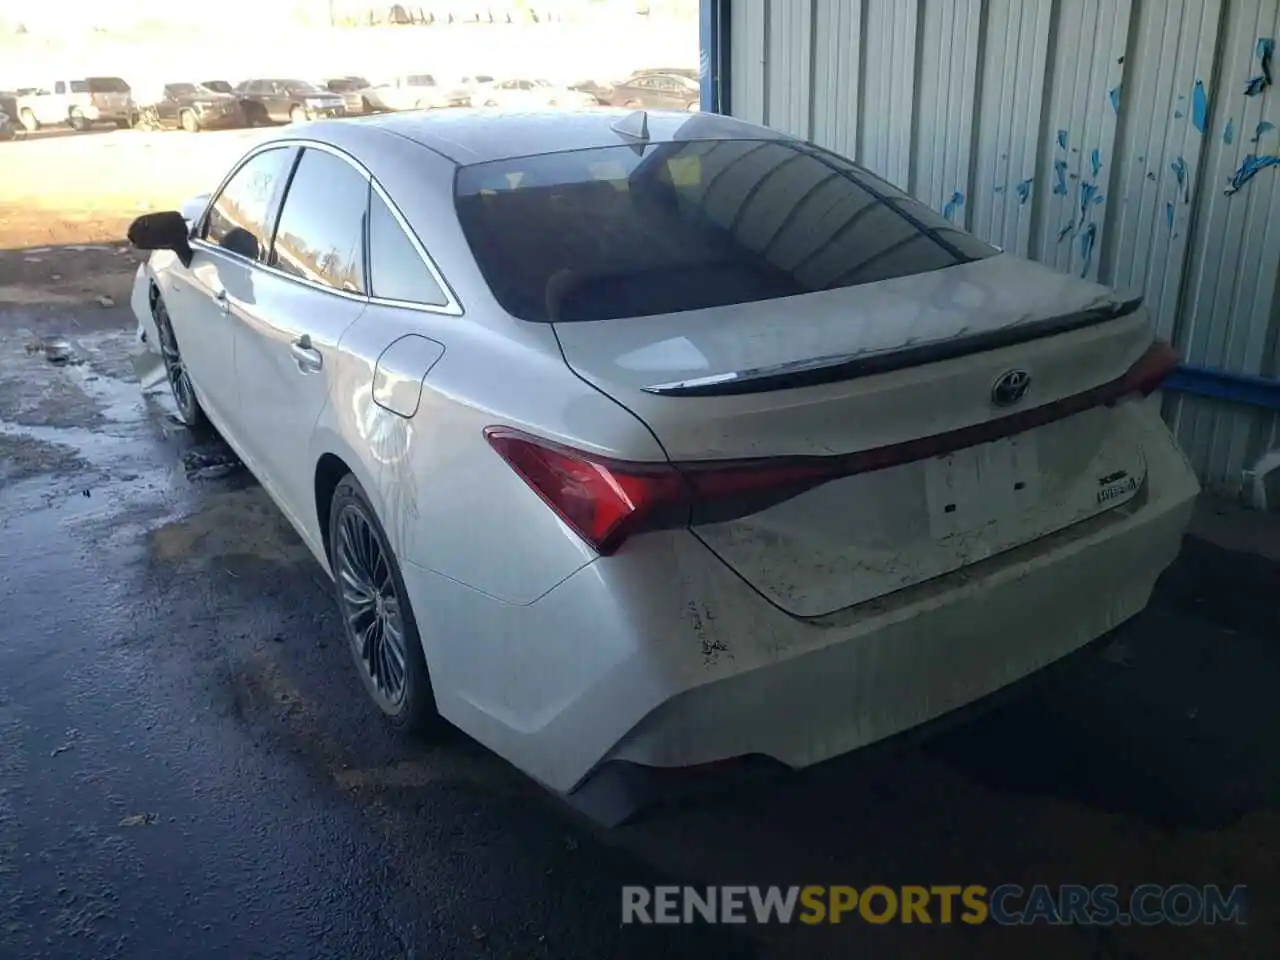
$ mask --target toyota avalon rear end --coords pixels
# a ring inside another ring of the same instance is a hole
[[[634,142],[462,166],[455,182],[462,231],[496,305],[525,324],[550,327],[567,367],[592,390],[554,430],[493,419],[483,433],[497,461],[519,479],[519,507],[550,512],[591,561],[532,602],[512,606],[437,583],[429,600],[484,635],[508,636],[512,671],[543,644],[558,655],[556,670],[538,671],[537,694],[498,702],[486,680],[458,678],[454,717],[554,789],[586,796],[621,769],[687,767],[759,755],[795,768],[877,741],[981,698],[1086,644],[1144,609],[1155,580],[1176,555],[1198,486],[1150,397],[1175,362],[1139,302],[997,251],[847,160],[796,139],[760,134]],[[631,416],[643,429],[625,443],[594,425]]]

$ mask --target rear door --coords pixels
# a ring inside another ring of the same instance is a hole
[[[367,307],[364,238],[369,189],[368,176],[338,154],[307,146],[301,153],[284,198],[266,271],[261,272],[255,286],[255,302],[238,316],[235,358],[249,454],[261,470],[259,475],[298,523],[310,528],[308,511],[314,494],[314,464],[309,457],[312,432],[330,394],[339,339]]]
[[[1000,253],[849,162],[791,139],[678,142],[543,156],[463,168],[458,181],[460,219],[486,279],[509,313],[534,322],[553,322],[568,365],[645,421],[668,453],[706,493],[692,512],[694,533],[732,568],[780,607],[799,616],[818,616],[921,582],[1078,522],[1132,498],[1145,476],[1144,459],[1125,411],[1094,405],[1002,435],[990,425],[1029,410],[1068,403],[1121,376],[1152,342],[1147,317],[1103,288]],[[700,479],[734,464],[733,490]]]

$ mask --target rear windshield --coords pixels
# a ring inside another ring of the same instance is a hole
[[[130,93],[130,87],[123,79],[114,77],[91,77],[87,79],[89,93]]]
[[[802,142],[786,140],[674,141],[637,150],[628,145],[491,162],[461,168],[456,181],[456,204],[461,226],[488,286],[506,311],[528,321],[587,321],[662,314],[791,296],[934,271],[993,255],[997,250],[954,226],[941,215],[843,158]]]

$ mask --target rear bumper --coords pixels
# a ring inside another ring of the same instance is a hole
[[[974,702],[1083,646],[1144,609],[1157,576],[1175,559],[1199,486],[1151,404],[1133,408],[1148,465],[1147,483],[1137,497],[1108,514],[965,569],[822,618],[803,620],[786,614],[749,589],[686,530],[638,537],[613,557],[590,563],[531,605],[507,605],[409,564],[405,579],[420,623],[441,714],[556,792],[584,791],[618,767],[674,768],[754,755],[797,769],[886,738]],[[456,642],[439,642],[433,624]]]

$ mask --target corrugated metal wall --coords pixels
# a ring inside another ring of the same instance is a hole
[[[1019,254],[1145,296],[1162,334],[1173,339],[1188,364],[1255,376],[1280,375],[1280,90],[1268,84],[1274,38],[1280,38],[1280,0],[729,0],[729,108],[735,115],[795,133],[852,157],[990,241]],[[1239,492],[1243,471],[1266,451],[1280,445],[1280,416],[1195,396],[1169,397],[1166,410],[1180,442],[1207,484],[1227,493]]]

